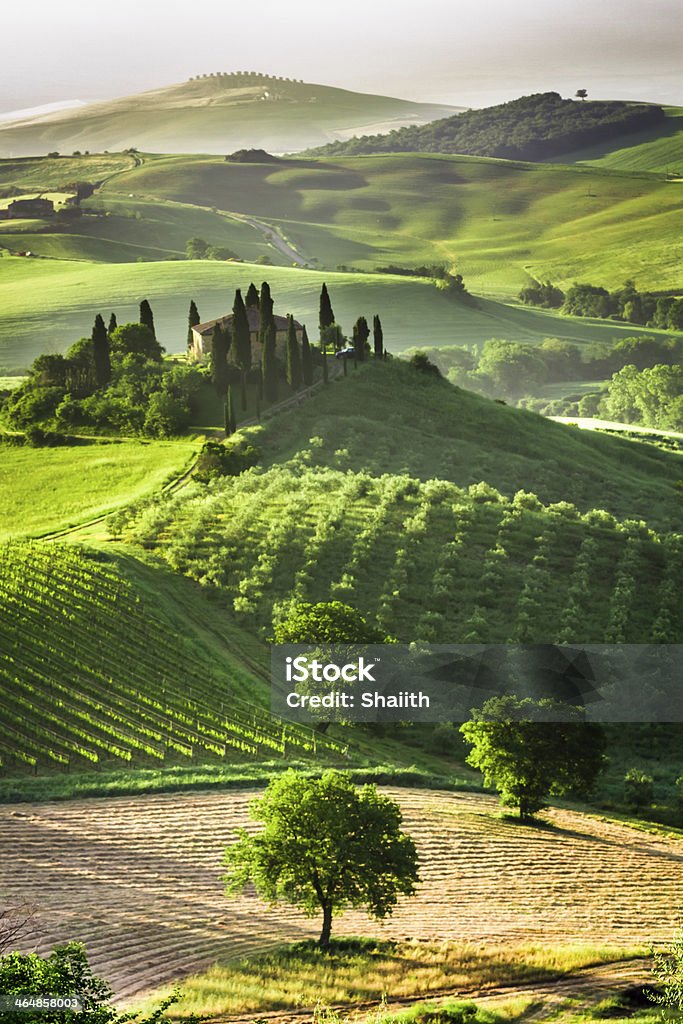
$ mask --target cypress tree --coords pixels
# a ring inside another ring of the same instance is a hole
[[[310,386],[313,382],[313,370],[312,355],[305,325],[304,324],[302,334],[301,367],[304,386]]]
[[[361,315],[356,322],[353,329],[353,336],[354,358],[361,362],[365,359],[366,343],[370,333],[366,318]]]
[[[246,374],[251,366],[251,338],[246,310],[240,289],[236,289],[233,307],[233,321],[234,359],[241,372],[242,378],[242,410],[246,409],[247,405],[246,398]]]
[[[291,314],[287,316],[288,324],[286,354],[286,378],[288,383],[295,391],[299,389],[301,385],[301,365],[299,349],[293,317]]]
[[[231,341],[230,332],[226,329],[222,329],[217,322],[213,327],[211,358],[211,377],[217,394],[224,397],[228,391],[229,379],[229,370],[227,357]]]
[[[110,346],[108,333],[101,315],[97,313],[92,332],[92,347],[96,387],[103,388],[110,382],[111,378]]]
[[[234,405],[232,397],[232,387],[228,385],[227,396],[224,405],[224,415],[226,436],[229,436],[235,432],[236,428],[236,419],[234,409]]]
[[[193,341],[193,337],[192,328],[196,326],[200,323],[200,318],[198,310],[194,300],[191,299],[188,316],[188,324],[187,345],[188,349],[192,347]]]
[[[116,316],[114,312],[112,312],[110,318],[108,327],[107,332],[111,336],[116,329],[118,325]]]
[[[144,299],[140,304],[140,313],[139,322],[149,328],[156,339],[153,314],[151,307],[147,299]]]
[[[373,318],[373,331],[374,353],[375,358],[382,359],[384,354],[383,335],[383,331],[379,315],[375,315]]]
[[[266,333],[263,347],[262,374],[266,399],[272,403],[278,400],[278,375],[276,359],[276,331],[274,323],[271,323]]]
[[[253,308],[258,309],[260,304],[259,292],[253,282],[251,282],[247,291],[245,299],[245,304],[247,308]]]
[[[271,295],[269,284],[264,281],[261,286],[259,301],[259,339],[262,346],[265,342],[266,334],[273,319],[273,301]]]
[[[324,329],[331,326],[335,323],[334,313],[331,304],[327,288],[325,283],[323,283],[320,296],[319,323],[322,340]]]

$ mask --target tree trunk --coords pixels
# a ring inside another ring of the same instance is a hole
[[[319,940],[319,944],[320,948],[327,949],[330,943],[331,928],[332,922],[332,909],[331,905],[323,905],[323,921],[322,928]]]

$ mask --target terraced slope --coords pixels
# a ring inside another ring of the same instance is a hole
[[[247,820],[248,791],[111,799],[0,808],[0,854],[5,870],[5,883],[15,898],[37,904],[38,914],[26,944],[42,950],[67,937],[84,941],[96,971],[108,978],[122,997],[168,982],[221,958],[240,956],[278,943],[317,935],[318,924],[284,906],[269,912],[251,892],[227,902],[220,883],[222,850]],[[683,897],[682,840],[650,835],[623,825],[564,810],[549,811],[547,829],[527,829],[498,817],[496,800],[489,796],[390,789],[402,806],[405,827],[417,841],[422,881],[416,899],[403,901],[386,924],[369,923],[360,913],[347,914],[336,926],[337,933],[506,945],[535,942],[557,945],[585,942],[625,948],[671,937]]]
[[[163,590],[149,592],[151,570],[71,547],[56,545],[7,545],[0,548],[0,599],[4,610],[0,630],[0,769],[66,770],[110,766],[160,766],[197,761],[236,761],[283,756],[340,756],[343,747],[273,718],[257,700],[265,695],[266,668],[235,642],[227,622],[185,589],[179,594],[190,598],[190,614],[184,613],[182,629],[161,610]],[[208,649],[201,632],[212,627],[222,630]],[[205,621],[197,628],[191,613],[202,615]]]

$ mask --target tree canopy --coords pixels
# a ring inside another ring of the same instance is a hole
[[[339,601],[315,603],[299,602],[292,605],[284,618],[274,625],[274,642],[278,644],[324,644],[347,643],[383,643],[388,638],[378,629],[368,624],[365,618],[353,607]]]
[[[355,788],[348,773],[329,770],[316,780],[291,770],[271,781],[264,795],[252,801],[250,812],[253,819],[264,824],[263,830],[254,836],[241,829],[237,842],[226,850],[224,863],[229,867],[225,877],[227,893],[240,892],[250,880],[262,898],[273,904],[282,901],[298,906],[309,916],[323,913],[319,945],[329,947],[332,919],[349,908],[364,908],[369,916],[381,919],[392,913],[399,895],[413,895],[418,880],[418,858],[413,840],[401,830],[402,819],[399,806],[371,785]]]
[[[482,709],[473,711],[472,720],[463,724],[460,731],[472,749],[466,760],[483,773],[485,785],[498,789],[503,806],[517,807],[522,821],[531,821],[536,813],[546,807],[548,796],[569,794],[584,795],[589,792],[604,763],[605,738],[602,729],[597,725],[585,722],[580,709],[545,699],[536,702],[528,698],[520,700],[514,696],[493,697],[485,703]]]

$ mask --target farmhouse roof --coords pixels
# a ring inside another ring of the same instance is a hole
[[[218,322],[222,328],[231,327],[234,315],[230,313],[198,325],[193,329],[202,336],[212,335],[214,327]],[[259,310],[249,306],[246,310],[250,333],[258,332],[260,325],[260,321]],[[287,330],[288,325],[287,318],[282,316],[276,315],[273,316],[277,332]],[[302,329],[302,324],[295,320],[294,325],[297,330]]]

